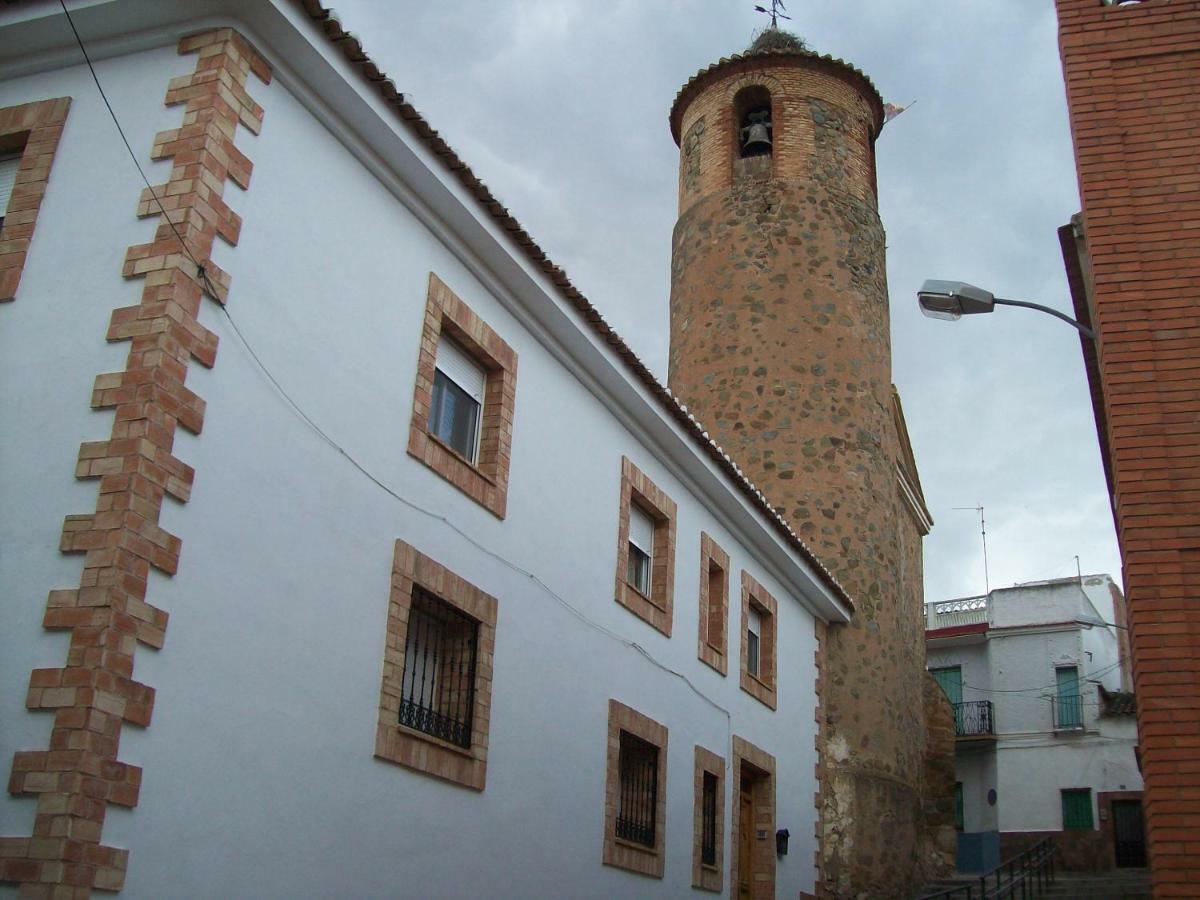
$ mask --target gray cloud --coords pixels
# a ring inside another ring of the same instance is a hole
[[[891,103],[918,103],[887,126],[877,146],[881,213],[888,232],[894,366],[935,528],[926,542],[926,591],[931,600],[983,591],[978,517],[952,508],[985,505],[992,586],[1073,574],[1077,553],[1086,572],[1121,574],[1078,341],[1071,329],[1047,316],[1014,309],[952,324],[925,320],[915,308],[915,291],[925,277],[963,278],[1009,296],[1071,308],[1055,230],[1079,209],[1052,3],[865,0],[853,4],[792,4],[793,27],[815,50],[844,58],[865,71]],[[677,152],[667,126],[667,112],[680,86],[702,66],[744,48],[764,22],[747,1],[655,0],[593,3],[582,0],[464,0],[453,5],[340,0],[337,14],[421,110],[659,375],[665,378],[670,236],[675,217]]]

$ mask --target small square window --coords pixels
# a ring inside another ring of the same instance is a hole
[[[618,523],[618,543],[615,600],[667,636],[671,636],[673,609],[674,560],[676,529],[676,504],[627,458],[622,458],[621,489]]]
[[[400,724],[466,748],[471,746],[474,690],[479,623],[426,591],[414,588],[409,615],[402,678],[402,696],[398,720]]]
[[[408,449],[410,454],[501,519],[505,518],[515,404],[517,356],[511,347],[436,276],[430,272],[428,297],[418,359]]]
[[[429,424],[429,432],[455,450],[469,462],[475,465],[478,455],[478,438],[486,381],[486,372],[480,367],[453,341],[443,335],[438,345]]]
[[[375,751],[375,757],[479,791],[485,788],[497,601],[403,541],[395,542]]]
[[[777,602],[767,589],[745,571],[742,572],[741,687],[772,709],[776,709],[776,677],[777,673],[776,630]]]

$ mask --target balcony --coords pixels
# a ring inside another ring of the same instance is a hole
[[[956,739],[960,741],[995,740],[995,725],[993,705],[991,701],[967,701],[953,704]]]
[[[974,625],[986,625],[989,620],[989,602],[987,597],[975,597],[935,603],[927,604],[927,630],[935,630]]]
[[[1077,695],[1073,696],[1050,697],[1052,707],[1054,731],[1082,731],[1084,727],[1082,697]]]

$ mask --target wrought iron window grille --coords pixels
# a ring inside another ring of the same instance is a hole
[[[479,623],[425,590],[414,589],[409,614],[399,715],[399,724],[465,748],[471,747]]]
[[[701,863],[710,866],[716,866],[717,828],[717,794],[719,782],[717,776],[710,772],[703,773],[702,814]]]
[[[655,847],[659,748],[629,732],[621,731],[618,762],[620,786],[619,802],[615,826],[616,837],[651,848]]]

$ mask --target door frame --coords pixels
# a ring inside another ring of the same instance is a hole
[[[775,897],[776,865],[775,833],[776,829],[776,764],[773,756],[735,734],[732,741],[732,761],[731,776],[733,821],[731,838],[730,897],[739,900],[742,783],[744,777],[750,784],[755,833],[751,838],[751,863],[755,873],[769,875],[764,880],[751,882],[751,900],[771,900]]]

